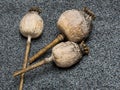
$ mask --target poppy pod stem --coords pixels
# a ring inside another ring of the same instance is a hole
[[[44,58],[46,59],[40,61],[35,64],[28,66],[28,67],[16,72],[15,72],[13,76],[15,77],[16,76],[24,73],[28,71],[43,65],[48,63],[52,61],[53,57],[52,56],[48,58]]]
[[[27,65],[28,60],[28,56],[30,51],[31,37],[29,35],[28,38],[26,48],[24,60],[23,67],[22,69],[25,69]],[[24,81],[24,74],[25,73],[21,74],[20,81],[19,90],[22,90]]]

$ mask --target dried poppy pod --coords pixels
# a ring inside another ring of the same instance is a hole
[[[59,34],[57,38],[45,47],[38,52],[32,57],[31,57],[29,62],[32,63],[34,61],[43,54],[49,49],[61,41],[63,41],[63,40],[65,37],[70,41],[79,43],[77,42],[80,42],[86,38],[89,34],[91,30],[91,25],[93,18],[94,20],[95,14],[94,16],[93,12],[86,8],[84,8],[84,9],[80,11],[79,10],[71,9],[73,10],[68,10],[62,13],[58,20],[57,25],[60,30],[62,33],[63,34]]]
[[[14,73],[14,76],[16,76],[26,72],[35,68],[39,66],[43,65],[52,61],[56,63],[55,64],[59,67],[64,68],[72,67],[71,66],[75,64],[81,59],[84,54],[88,54],[89,53],[89,49],[85,43],[83,42],[82,41],[80,45],[79,45],[73,42],[69,41],[65,42],[62,42],[56,45],[52,50],[52,54],[49,58],[45,58],[44,60],[38,62],[38,63],[31,65],[26,68],[21,70]]]
[[[31,38],[35,38],[39,37],[42,32],[43,28],[43,18],[42,20],[41,16],[39,16],[40,11],[39,8],[33,7],[29,10],[29,11],[22,19],[20,22],[20,32],[21,32],[23,36],[28,37],[30,36]]]
[[[35,7],[32,7],[26,15],[24,16],[20,22],[20,33],[24,36],[28,38],[26,48],[25,56],[23,65],[23,69],[26,68],[28,60],[28,56],[30,49],[31,38],[36,38],[40,36],[42,32],[43,28],[43,19],[39,16],[40,10],[39,12],[39,8]],[[20,75],[22,76],[21,77],[19,90],[22,90],[23,86],[24,73]]]
[[[89,9],[84,8],[84,11],[75,10],[75,9],[65,11],[60,17],[58,20],[57,25],[59,29],[59,31],[60,29],[62,33],[63,32],[69,41],[76,42],[80,42],[88,36],[91,30],[91,23],[94,17],[90,15],[93,15],[92,12],[89,14],[85,12]]]

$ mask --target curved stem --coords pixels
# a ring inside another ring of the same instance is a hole
[[[54,40],[46,46],[39,51],[32,57],[29,59],[29,62],[30,64],[34,62],[37,58],[44,54],[47,50],[54,46],[61,41],[64,40],[64,36],[61,34],[59,34],[55,40]]]
[[[53,58],[52,56],[49,58],[47,58],[38,62],[35,64],[31,65],[26,68],[23,69],[16,72],[15,72],[13,76],[15,77],[16,76],[24,73],[28,71],[36,68],[47,63],[51,62]]]
[[[31,37],[29,35],[28,38],[26,48],[25,56],[23,65],[23,69],[26,68],[28,60],[28,57],[30,50]],[[22,75],[21,73],[20,80],[19,90],[22,90],[23,89],[24,77],[24,72]]]

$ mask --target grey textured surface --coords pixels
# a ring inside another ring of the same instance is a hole
[[[0,0],[0,90],[17,90],[19,86],[19,80],[20,80],[19,76],[15,78],[12,76],[13,72],[17,70],[22,68],[23,61],[26,42],[26,38],[23,37],[19,32],[19,22],[24,14],[25,14],[32,5],[41,7],[43,11],[41,15],[43,17],[45,25],[43,33],[40,38],[33,40],[32,41],[30,56],[31,56],[55,38],[59,32],[56,26],[57,20],[61,13],[69,9],[82,9],[83,6],[86,6],[93,10],[97,18],[93,23],[93,28],[87,43],[91,50],[88,56],[84,56],[82,60],[78,64],[71,68],[67,69],[63,69],[57,68],[52,62],[36,69],[26,73],[25,79],[24,90],[120,90],[120,1],[118,0],[35,0]],[[50,56],[51,51],[49,51],[39,59]]]

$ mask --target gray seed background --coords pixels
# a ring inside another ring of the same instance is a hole
[[[18,90],[20,77],[13,77],[13,72],[22,68],[26,43],[27,39],[22,36],[19,32],[19,23],[22,18],[31,7],[32,6],[37,6],[41,7],[42,11],[41,15],[44,21],[44,30],[42,36],[37,39],[32,40],[31,48],[30,57],[43,47],[53,40],[58,35],[59,31],[57,27],[56,28],[56,23],[61,13],[69,9],[82,9],[85,5],[92,10],[96,14],[96,18],[93,24],[92,32],[86,42],[90,48],[90,52],[88,56],[84,56],[80,62],[74,66],[68,69],[61,69],[56,67],[54,63],[50,63],[31,71],[26,73],[25,76],[24,90],[120,90],[120,1],[118,0],[0,0],[0,90]],[[51,50],[38,59],[39,60],[50,56]]]

